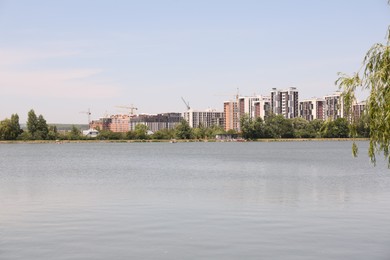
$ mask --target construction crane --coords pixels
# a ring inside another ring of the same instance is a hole
[[[181,98],[187,108],[187,110],[190,110],[189,102],[185,101],[185,100],[182,96]]]
[[[121,108],[129,110],[129,114],[130,116],[134,115],[134,110],[138,110],[138,108],[134,107],[132,103],[130,106],[116,106],[117,108]]]
[[[91,115],[90,108],[88,108],[88,111],[83,111],[79,113],[87,114],[88,116],[88,126],[90,124],[91,120]]]
[[[214,96],[231,96],[229,97],[233,96],[234,97],[236,102],[238,102],[238,100],[240,96],[239,92],[239,88],[237,88],[237,92],[234,94],[218,94]]]

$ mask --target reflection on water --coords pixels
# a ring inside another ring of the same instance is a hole
[[[365,154],[356,159],[351,158],[350,142],[283,142],[277,143],[165,143],[113,144],[98,143],[90,144],[34,144],[0,145],[0,259],[257,259],[390,259],[390,228],[390,173],[384,162],[379,162],[377,167],[371,167]],[[360,148],[363,152],[368,144],[363,142]]]

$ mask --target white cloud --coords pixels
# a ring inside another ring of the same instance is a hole
[[[81,69],[77,68],[73,69],[58,69],[46,68],[33,70],[19,67],[14,65],[23,65],[46,59],[58,59],[62,57],[73,56],[78,52],[52,51],[10,50],[0,49],[0,87],[2,95],[15,95],[35,97],[64,98],[104,98],[115,97],[119,95],[119,87],[103,84],[97,81],[96,77],[104,71],[101,69]]]

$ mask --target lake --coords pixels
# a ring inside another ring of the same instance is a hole
[[[303,142],[195,143],[88,143],[42,144],[0,144],[0,259],[178,259],[378,259],[390,259],[390,171],[381,156],[376,167],[371,166],[367,154],[368,142],[359,142],[360,155],[357,159],[351,156],[351,142]]]

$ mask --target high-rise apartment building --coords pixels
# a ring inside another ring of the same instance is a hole
[[[278,115],[282,115],[286,118],[293,118],[298,117],[299,113],[298,102],[298,90],[294,87],[290,87],[290,88],[283,90],[278,90],[275,88],[272,89],[271,94],[271,110],[273,114]]]
[[[355,121],[359,120],[364,114],[366,111],[366,101],[361,101],[363,102],[356,102],[352,107],[352,116],[353,116]]]
[[[113,132],[117,132],[124,133],[129,131],[130,115],[126,115],[120,114],[118,115],[113,115],[109,118],[111,118],[111,122],[109,126],[109,130]]]
[[[271,98],[268,96],[259,96],[259,100],[254,102],[254,116],[255,118],[259,117],[265,120],[265,118],[271,114]]]
[[[324,108],[325,100],[323,99],[317,98],[314,98],[305,100],[299,102],[299,116],[309,121],[316,120],[314,119],[324,120]]]
[[[238,102],[236,101],[225,101],[224,104],[225,130],[225,131],[232,130],[238,131],[240,130],[239,113]]]
[[[210,109],[203,111],[196,111],[192,109],[190,109],[183,113],[183,118],[189,123],[190,127],[194,128],[197,127],[201,126],[205,127],[218,126],[224,127],[224,112],[219,112],[215,110]]]
[[[134,131],[136,126],[136,125],[141,124],[146,125],[150,131],[155,132],[164,129],[172,129],[176,127],[180,122],[182,118],[181,113],[164,113],[160,114],[154,115],[143,114],[137,115],[131,118],[129,125],[130,130]]]
[[[325,120],[334,120],[338,118],[344,118],[346,114],[345,112],[343,98],[342,100],[341,92],[338,91],[330,95],[328,95],[324,97],[325,103],[325,113],[324,111]]]

